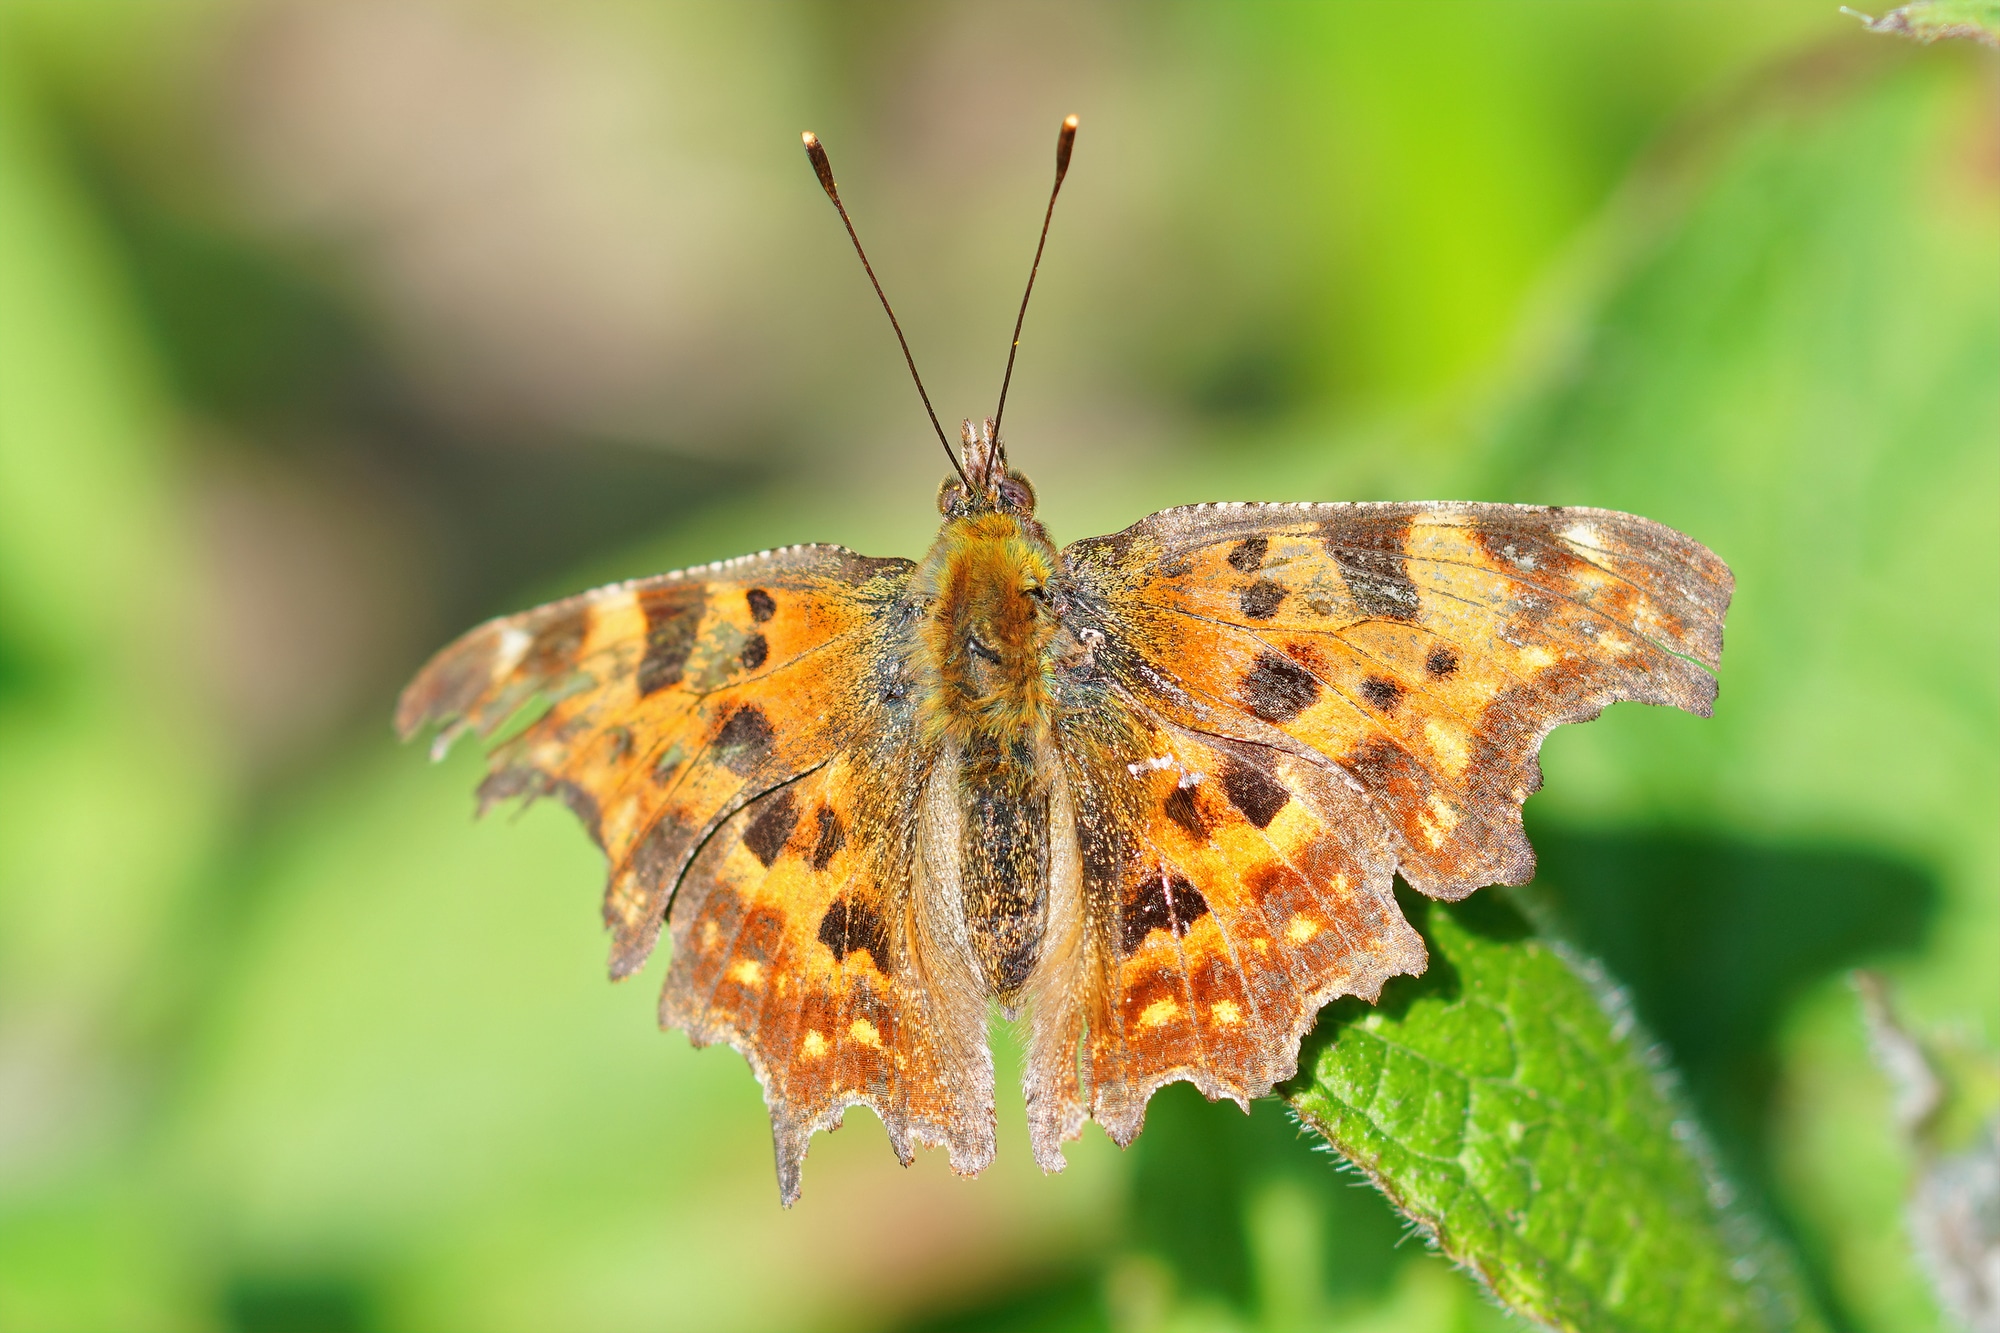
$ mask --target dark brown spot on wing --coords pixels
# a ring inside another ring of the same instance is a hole
[[[1434,647],[1427,656],[1425,663],[1426,672],[1433,680],[1441,680],[1455,673],[1459,665],[1459,657],[1455,650],[1446,645],[1441,644]]]
[[[1235,807],[1258,828],[1266,828],[1291,799],[1288,791],[1261,769],[1238,760],[1231,760],[1222,771],[1221,777],[1224,793]]]
[[[1252,668],[1241,680],[1240,697],[1251,713],[1268,722],[1283,724],[1291,721],[1316,701],[1321,691],[1319,683],[1309,671],[1284,657],[1266,652],[1260,654]]]
[[[817,810],[817,838],[811,857],[811,867],[816,872],[823,872],[845,844],[846,838],[844,828],[838,816],[831,808],[823,806]]]
[[[1243,573],[1253,573],[1260,569],[1270,543],[1267,537],[1255,536],[1239,542],[1231,549],[1226,558],[1228,565]]]
[[[1328,520],[1322,527],[1322,541],[1340,569],[1351,596],[1367,616],[1401,620],[1415,619],[1421,598],[1408,574],[1405,554],[1408,530],[1408,517],[1362,521],[1350,516]]]
[[[1394,711],[1404,695],[1402,686],[1392,679],[1380,676],[1371,676],[1364,679],[1361,685],[1361,693],[1370,705],[1384,712]]]
[[[1205,842],[1208,835],[1208,826],[1196,800],[1193,787],[1176,786],[1164,800],[1164,811],[1166,816],[1198,842]]]
[[[731,714],[718,733],[714,743],[715,756],[733,771],[744,773],[755,767],[768,750],[774,737],[774,732],[762,710],[754,705],[745,705]]]
[[[1138,886],[1136,896],[1126,902],[1121,912],[1120,937],[1122,952],[1128,955],[1136,950],[1153,930],[1166,929],[1178,937],[1186,934],[1193,924],[1209,911],[1206,901],[1192,883],[1181,874],[1152,874]]]
[[[820,923],[816,937],[843,960],[854,951],[861,950],[868,952],[877,969],[886,972],[888,967],[887,933],[883,920],[870,904],[850,896],[844,896],[834,901]]]
[[[746,592],[746,601],[753,621],[757,623],[768,621],[776,612],[776,602],[765,589],[755,588]]]
[[[1265,620],[1271,618],[1287,596],[1287,590],[1273,581],[1260,579],[1244,588],[1240,595],[1240,605],[1245,617],[1256,620]]]
[[[641,697],[679,683],[687,660],[693,648],[706,600],[702,588],[697,584],[677,582],[640,590],[637,597],[647,625],[645,650],[635,679]]]
[[[746,640],[739,654],[739,661],[742,667],[748,670],[754,670],[764,665],[768,657],[769,648],[767,638],[759,632]]]
[[[799,819],[796,803],[791,791],[787,789],[779,792],[767,802],[746,828],[742,838],[743,844],[768,869],[783,851]]]

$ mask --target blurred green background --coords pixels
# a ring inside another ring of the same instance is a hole
[[[1003,1028],[1000,1159],[975,1183],[928,1155],[901,1172],[869,1115],[814,1145],[800,1207],[778,1209],[761,1096],[741,1057],[654,1031],[649,974],[617,988],[602,979],[598,856],[560,808],[472,823],[473,753],[434,769],[388,735],[393,693],[430,651],[476,619],[605,580],[802,540],[915,556],[930,538],[940,465],[889,335],[797,145],[818,131],[946,419],[990,412],[1062,113],[1083,125],[1021,353],[1007,433],[1059,541],[1116,529],[1163,505],[1209,499],[1456,498],[1594,504],[1645,512],[1712,545],[1739,575],[1714,720],[1630,707],[1552,736],[1528,823],[1544,860],[1533,901],[1611,971],[1674,1063],[1749,1207],[1798,1252],[1833,1324],[1877,1331],[1940,1325],[1898,1215],[1911,1172],[1843,978],[1858,963],[1882,967],[1918,1018],[1993,1034],[2000,1005],[2000,79],[1992,52],[1871,37],[1829,3],[679,5],[448,0],[7,1],[0,18],[0,1329],[181,1330],[1499,1328],[1510,1322],[1270,1103],[1243,1115],[1171,1088],[1128,1153],[1091,1130],[1055,1179],[1032,1167]]]

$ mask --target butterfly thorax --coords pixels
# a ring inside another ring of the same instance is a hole
[[[1039,744],[1046,736],[1049,703],[1046,658],[1055,626],[1047,611],[1045,590],[1056,554],[1031,518],[991,512],[948,521],[912,583],[926,605],[919,676],[926,684],[920,703],[926,737],[966,743],[978,736]]]

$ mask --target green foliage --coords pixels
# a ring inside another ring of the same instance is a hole
[[[1536,937],[1495,892],[1451,908],[1404,898],[1430,949],[1430,967],[1419,983],[1402,983],[1378,1007],[1344,1000],[1326,1012],[1288,1099],[1300,1116],[1362,1170],[1454,1260],[1471,1270],[1509,1309],[1563,1329],[1746,1330],[1818,1327],[1787,1258],[1751,1238],[1751,1223],[1727,1209],[1730,1193],[1700,1149],[1700,1130],[1668,1090],[1663,1070],[1600,973]]]
[[[1727,1030],[1819,986],[1846,1012],[1837,965],[1940,935],[1919,983],[1968,996],[1997,943],[1979,868],[1993,865],[1995,698],[1989,671],[1996,618],[1966,571],[1991,566],[2000,538],[1991,507],[2000,424],[2000,277],[1990,243],[1992,201],[1963,190],[1967,168],[1939,133],[1971,94],[1904,75],[1882,76],[1845,104],[1782,98],[1653,189],[1680,193],[1682,221],[1620,265],[1541,390],[1523,395],[1502,423],[1491,482],[1510,498],[1607,504],[1659,516],[1712,543],[1739,575],[1717,717],[1710,723],[1631,711],[1552,742],[1544,816],[1674,819],[1767,834],[1842,810],[1846,833],[1913,849],[1947,836],[1958,868],[1937,888],[1894,861],[1756,853],[1749,875],[1655,837],[1650,870],[1556,858],[1557,889],[1583,941],[1641,979],[1700,948],[1709,964],[1642,991],[1649,1018],[1696,1070],[1696,1102],[1724,1132],[1723,1166],[1822,1263],[1827,1295],[1849,1311],[1874,1306],[1886,1325],[1920,1317],[1910,1265],[1877,1265],[1897,1281],[1856,1277],[1864,1237],[1888,1252],[1899,1232],[1893,1191],[1878,1188],[1872,1216],[1852,1188],[1779,1194],[1810,1151],[1818,1181],[1844,1179],[1835,1154],[1862,1140],[1881,1153],[1890,1126],[1849,1105],[1790,1102],[1797,1137],[1784,1144],[1767,1118],[1771,1075],[1751,1073],[1752,1108],[1745,1114],[1745,1072],[1768,1067],[1777,1033]],[[1434,1000],[1347,1019],[1299,1103],[1398,1200],[1516,1308],[1571,1327],[1752,1326],[1810,1302],[1787,1280],[1781,1296],[1691,1318],[1587,1248],[1663,1226],[1691,1256],[1637,1269],[1739,1303],[1724,1218],[1698,1207],[1689,1158],[1667,1170],[1664,1107],[1602,1119],[1603,1133],[1554,1135],[1538,1177],[1593,1181],[1623,1216],[1567,1235],[1545,1193],[1512,1213],[1494,1192],[1510,1179],[1487,1156],[1522,1116],[1496,1092],[1489,1123],[1459,1093],[1474,1051],[1500,1061],[1499,1076],[1603,1038],[1604,1021],[1503,1032],[1501,1000]],[[1448,958],[1472,949],[1488,997],[1534,972],[1555,992],[1562,969],[1537,943],[1501,946],[1447,930],[1454,913],[1431,913]],[[1863,1056],[1850,1036],[1842,1050],[1795,1054],[1795,1078],[1865,1084]],[[1407,1084],[1374,1081],[1386,1050],[1406,1050]],[[1442,1166],[1408,1141],[1427,1131],[1455,1145]],[[1582,1273],[1538,1261],[1537,1226],[1555,1231],[1544,1243]],[[1427,1110],[1469,1105],[1473,1113],[1426,1124]],[[1679,873],[1687,880],[1656,898],[1638,890]]]

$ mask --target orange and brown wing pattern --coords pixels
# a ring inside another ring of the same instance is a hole
[[[767,1091],[784,1201],[795,1201],[807,1140],[857,1103],[875,1108],[905,1162],[913,1141],[947,1146],[955,1169],[975,1173],[992,1157],[992,1080],[981,1006],[968,1020],[962,985],[933,985],[913,936],[917,888],[917,799],[931,762],[917,744],[909,669],[913,610],[904,597],[912,565],[825,547],[799,547],[605,588],[480,626],[440,653],[405,691],[396,720],[403,736],[438,727],[437,754],[465,730],[485,736],[525,716],[528,724],[493,750],[480,802],[557,795],[579,815],[611,863],[605,906],[615,976],[638,969],[667,921],[675,944],[661,1003],[662,1024],[684,1027],[696,1043],[727,1042],[747,1056]]]
[[[990,1162],[993,1151],[993,1073],[984,1037],[984,998],[931,978],[919,939],[915,792],[925,780],[925,762],[911,746],[852,749],[736,812],[701,850],[670,911],[673,957],[661,1004],[661,1023],[684,1028],[697,1045],[726,1041],[747,1056],[763,1084],[772,1119],[781,1196],[788,1205],[799,1197],[801,1164],[812,1133],[839,1125],[846,1107],[868,1105],[882,1119],[899,1160],[909,1163],[913,1141],[947,1148],[954,1170],[973,1175]]]
[[[1246,1103],[1295,1073],[1298,1042],[1324,1004],[1345,993],[1375,999],[1387,977],[1424,969],[1423,942],[1401,917],[1392,897],[1394,854],[1388,830],[1358,794],[1299,756],[1189,732],[1151,718],[1115,684],[1085,670],[1058,680],[1063,778],[1075,828],[1075,877],[1081,924],[1038,982],[1027,1087],[1034,1149],[1045,1168],[1061,1167],[1060,1142],[1076,1134],[1086,1113],[1122,1144],[1138,1134],[1150,1094],[1169,1081],[1191,1080],[1208,1096]]]
[[[481,808],[498,800],[556,795],[575,810],[611,862],[604,917],[614,936],[610,970],[623,977],[643,964],[657,938],[669,898],[701,843],[748,801],[826,762],[849,744],[884,745],[909,732],[909,708],[899,681],[908,613],[900,600],[911,566],[905,561],[870,560],[836,547],[807,545],[603,588],[481,625],[438,654],[404,691],[396,722],[405,739],[427,726],[439,728],[434,754],[468,729],[483,736],[539,708],[527,726],[492,750]]]
[[[1392,900],[1393,875],[1444,899],[1533,874],[1519,807],[1541,781],[1536,753],[1548,730],[1627,698],[1709,713],[1731,580],[1723,564],[1695,542],[1647,520],[1605,511],[1466,505],[1208,505],[1157,514],[1122,533],[1069,546],[1051,590],[1069,641],[1054,675],[1067,810],[1074,823],[1078,917],[1040,979],[1028,1088],[1037,1154],[1052,1168],[1087,1114],[1122,1142],[1138,1132],[1150,1092],[1177,1078],[1242,1102],[1294,1073],[1298,1041],[1324,1003],[1343,993],[1374,998],[1387,976],[1423,970],[1425,951]]]
[[[1721,561],[1693,540],[1646,519],[1604,510],[1481,504],[1335,504],[1323,505],[1207,505],[1161,512],[1114,536],[1077,543],[1064,552],[1071,632],[1102,637],[1101,667],[1163,720],[1294,754],[1352,781],[1394,835],[1396,866],[1417,890],[1450,900],[1489,883],[1519,883],[1533,875],[1533,856],[1520,827],[1520,805],[1541,783],[1536,751],[1554,725],[1591,719],[1617,699],[1673,705],[1706,717],[1712,706],[1731,576]]]

